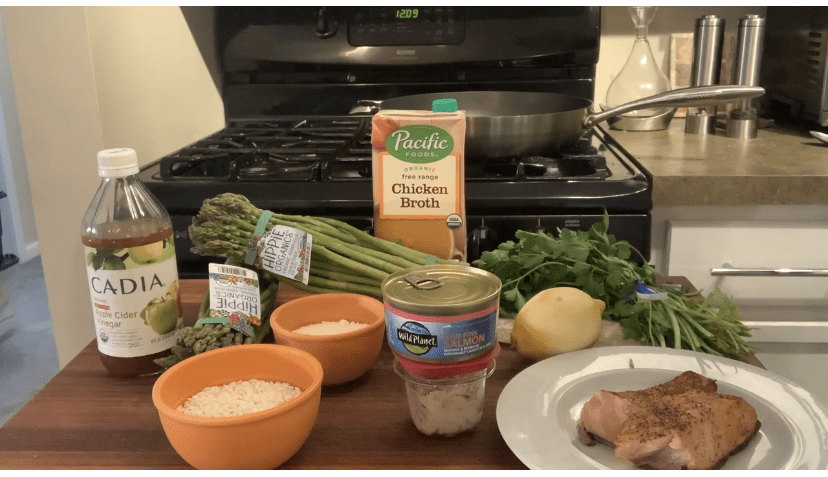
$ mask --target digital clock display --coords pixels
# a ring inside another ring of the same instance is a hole
[[[419,18],[420,12],[419,8],[396,8],[395,11],[395,18],[398,20],[414,20]]]
[[[465,37],[465,9],[461,7],[437,7],[429,6],[411,7],[384,6],[376,7],[354,8],[348,18],[348,43],[353,46],[385,46],[452,45],[461,44]],[[399,59],[395,56],[394,61]]]

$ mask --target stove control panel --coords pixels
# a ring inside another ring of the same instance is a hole
[[[597,64],[600,35],[600,7],[512,7],[430,6],[281,7],[246,8],[242,7],[218,7],[216,15],[217,46],[225,73],[256,73],[256,82],[265,81],[275,73],[287,70],[280,63],[303,65],[336,65],[350,67],[445,65],[495,62],[499,65],[517,61],[523,67],[527,61],[541,61],[546,67],[593,67]]]
[[[462,8],[451,7],[428,6],[429,7],[370,7],[352,12],[348,25],[348,39],[350,44],[354,46],[431,45],[461,44],[464,39],[465,27]]]

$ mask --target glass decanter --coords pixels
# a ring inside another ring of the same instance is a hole
[[[658,7],[635,6],[628,9],[635,27],[636,36],[631,53],[622,69],[617,76],[611,83],[607,91],[605,110],[636,100],[671,90],[669,80],[657,64],[647,38],[648,27],[654,17]],[[648,108],[625,113],[620,117],[629,118],[646,118],[666,114],[673,108]]]

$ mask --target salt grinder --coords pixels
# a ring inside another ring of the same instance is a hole
[[[736,56],[734,62],[732,83],[736,85],[753,86],[759,86],[761,63],[763,48],[765,25],[765,19],[758,15],[747,15],[738,22]],[[729,113],[726,130],[726,136],[733,138],[757,138],[758,111],[753,99],[737,101]]]
[[[719,84],[725,25],[725,20],[717,15],[706,15],[696,19],[695,25],[693,59],[691,75],[691,86],[706,86]],[[714,134],[716,126],[716,105],[710,105],[697,108],[696,112],[688,111],[685,124],[685,132],[692,134]]]

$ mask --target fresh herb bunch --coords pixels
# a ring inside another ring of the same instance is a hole
[[[639,252],[626,241],[616,239],[612,234],[608,234],[609,216],[605,215],[587,231],[572,231],[568,229],[558,229],[558,235],[520,231],[515,234],[519,242],[510,241],[500,244],[496,251],[484,252],[474,265],[499,277],[502,281],[501,310],[504,316],[514,316],[530,298],[544,289],[565,285],[578,287],[594,298],[606,302],[604,318],[619,321],[626,337],[640,340],[650,345],[689,349],[735,358],[742,357],[753,349],[744,340],[751,330],[741,322],[737,306],[723,293],[717,289],[704,301],[693,299],[671,289],[661,290],[656,286],[656,273]],[[634,289],[636,281],[668,293],[668,299],[661,301],[637,301]],[[630,259],[634,252],[641,258],[642,265]]]

